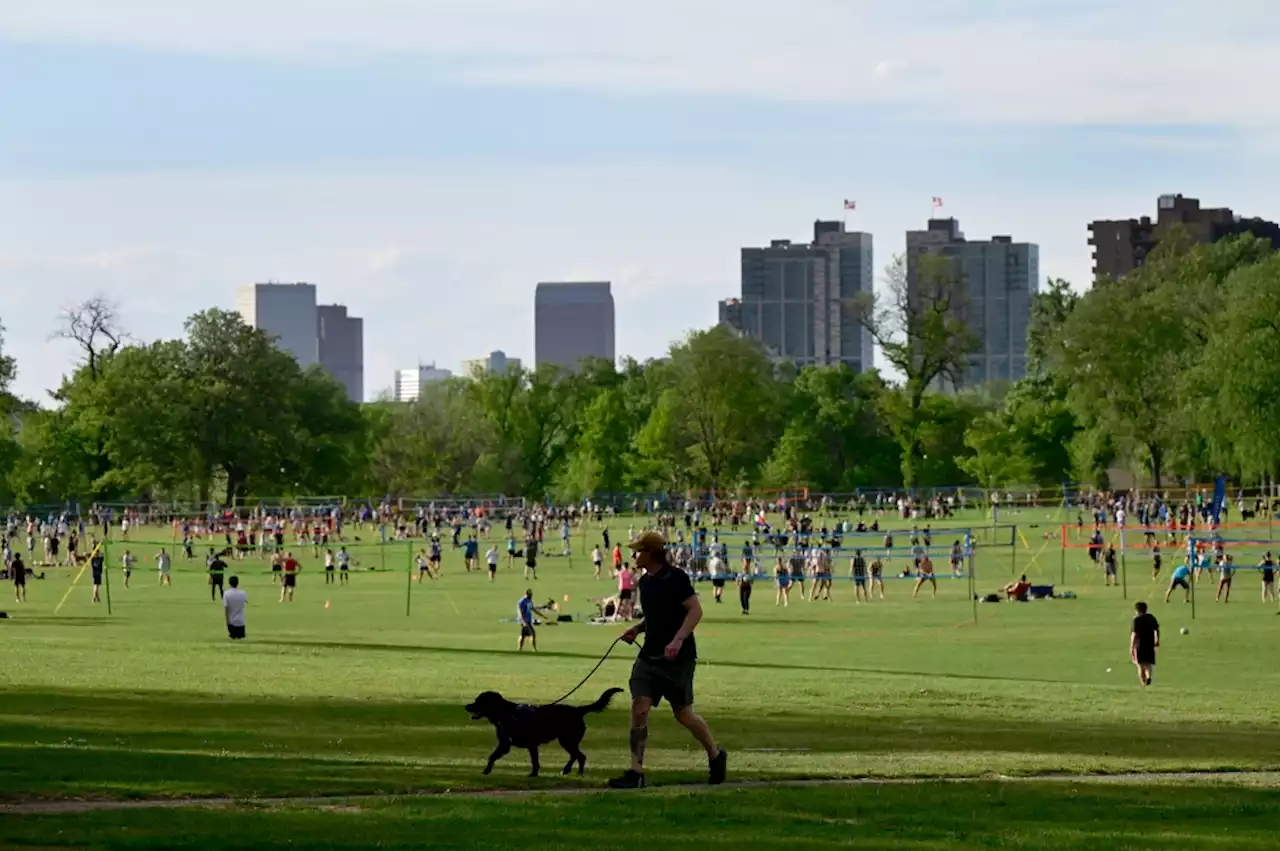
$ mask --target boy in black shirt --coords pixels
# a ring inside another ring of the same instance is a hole
[[[1136,615],[1132,623],[1130,644],[1131,658],[1137,668],[1142,685],[1149,686],[1152,680],[1152,674],[1156,661],[1156,650],[1159,646],[1159,624],[1156,618],[1148,612],[1148,608],[1146,602],[1137,602],[1135,606]]]
[[[638,584],[644,621],[623,633],[622,640],[631,644],[644,632],[645,641],[632,669],[630,684],[632,699],[630,740],[631,748],[631,767],[621,776],[608,782],[611,788],[640,788],[645,785],[644,756],[648,735],[647,723],[649,710],[664,698],[669,702],[678,722],[688,729],[705,749],[709,760],[709,784],[724,783],[728,754],[718,747],[705,721],[693,711],[693,680],[697,654],[693,632],[703,613],[688,575],[668,562],[665,539],[659,532],[643,532],[630,543],[638,566],[645,571]]]

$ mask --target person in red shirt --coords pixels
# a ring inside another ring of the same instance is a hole
[[[293,601],[294,593],[296,586],[297,575],[300,568],[299,564],[291,552],[287,552],[283,564],[283,579],[280,602],[285,602],[287,597],[289,603]]]

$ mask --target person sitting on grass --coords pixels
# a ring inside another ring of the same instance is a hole
[[[1026,601],[1031,585],[1027,580],[1026,576],[1022,575],[1018,581],[1005,585],[1004,592],[1008,600]]]

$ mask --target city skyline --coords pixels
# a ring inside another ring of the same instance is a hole
[[[336,2],[191,0],[177,17],[157,0],[122,0],[105,16],[88,0],[0,7],[0,74],[24,83],[1,91],[0,254],[5,352],[18,360],[17,393],[44,402],[76,360],[73,345],[49,340],[61,309],[100,293],[119,303],[122,326],[139,340],[178,337],[187,316],[210,306],[231,307],[227,290],[238,282],[272,278],[322,281],[329,299],[365,318],[366,397],[422,355],[451,368],[491,346],[534,360],[529,304],[537,280],[610,280],[617,303],[616,352],[641,359],[658,356],[686,331],[716,324],[718,302],[740,287],[741,246],[762,245],[816,218],[840,218],[849,198],[848,228],[876,237],[876,274],[930,214],[934,195],[974,234],[1008,233],[1039,244],[1041,273],[1084,288],[1093,280],[1087,223],[1151,214],[1152,199],[1172,192],[1275,221],[1280,210],[1265,180],[1279,157],[1280,107],[1222,79],[1265,79],[1280,38],[1280,9],[1254,0],[1238,0],[1230,14],[1188,0],[1014,4],[923,0],[923,6],[805,0],[822,24],[801,43],[779,35],[776,5],[742,0],[726,18],[719,3],[595,4],[477,0],[464,4]]]

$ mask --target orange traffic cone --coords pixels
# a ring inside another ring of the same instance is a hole
[[[329,609],[331,604],[329,600],[326,600],[324,608]]]

